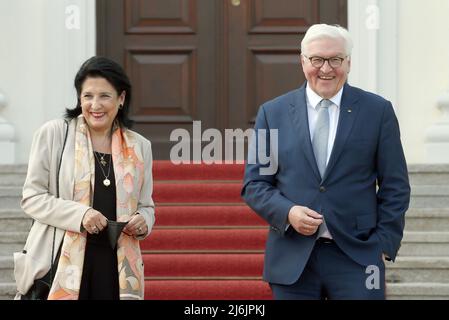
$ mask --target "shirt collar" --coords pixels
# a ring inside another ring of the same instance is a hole
[[[323,98],[321,97],[311,89],[308,82],[307,81],[306,90],[306,96],[309,103],[315,110],[316,108]],[[341,103],[342,96],[344,85],[337,93],[336,95],[329,99],[334,104],[339,108]]]

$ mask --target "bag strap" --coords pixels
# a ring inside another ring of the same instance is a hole
[[[56,197],[59,198],[59,178],[62,161],[62,159],[66,144],[67,140],[69,125],[68,121],[66,120],[64,120],[66,127],[66,128],[63,145],[61,153],[58,167],[57,172],[56,186],[57,188],[56,193]]]
[[[62,159],[64,152],[66,144],[68,133],[69,125],[68,121],[64,119],[65,124],[66,128],[63,145],[61,153],[57,171],[56,184],[56,198],[59,198],[59,178],[62,161]],[[55,240],[56,234],[56,227],[54,227],[53,239],[50,266],[50,285],[53,281],[54,277],[54,272],[53,272],[56,261],[53,261],[54,259]],[[62,242],[61,245],[58,250],[58,253],[60,253],[60,248],[61,250]]]

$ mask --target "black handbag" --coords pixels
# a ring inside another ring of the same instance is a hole
[[[56,257],[54,256],[55,242],[56,230],[56,226],[54,228],[51,259],[50,268],[46,275],[41,278],[34,280],[33,284],[26,294],[21,296],[21,300],[47,300],[54,277],[55,273],[54,272],[58,264],[61,251],[62,242],[58,250]],[[59,175],[61,166],[62,158],[64,151],[67,139],[69,125],[65,119],[66,130],[58,168],[56,180],[57,192],[56,197],[59,198]]]

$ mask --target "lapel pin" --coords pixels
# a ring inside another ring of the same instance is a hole
[[[352,109],[347,109],[347,112],[350,113],[352,112]]]

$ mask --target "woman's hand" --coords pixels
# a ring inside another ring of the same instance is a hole
[[[146,234],[148,230],[145,220],[140,214],[137,213],[133,215],[132,214],[131,218],[126,226],[123,231],[124,232],[129,235],[135,236],[141,236]]]
[[[85,213],[85,214],[82,221],[82,225],[86,231],[90,233],[91,234],[97,234],[103,230],[107,225],[107,218],[100,212],[92,208]]]

